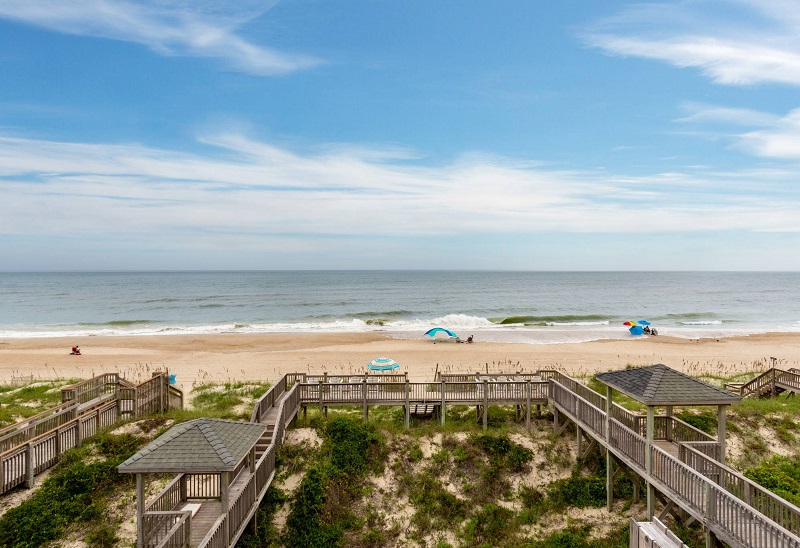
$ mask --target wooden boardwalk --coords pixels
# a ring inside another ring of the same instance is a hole
[[[267,434],[259,441],[255,471],[243,466],[234,477],[228,491],[228,510],[220,504],[220,486],[207,478],[192,478],[185,474],[178,475],[146,508],[143,518],[145,547],[175,546],[223,548],[233,546],[248,526],[254,526],[255,512],[275,474],[275,452],[283,442],[287,426],[300,410],[308,406],[362,406],[365,418],[371,405],[397,405],[405,408],[406,424],[414,406],[437,406],[441,412],[449,405],[474,405],[481,410],[485,425],[489,405],[515,405],[526,408],[528,422],[532,405],[549,404],[554,412],[556,429],[563,431],[567,418],[579,428],[579,440],[582,434],[600,446],[628,471],[656,490],[667,511],[689,516],[703,525],[719,539],[736,548],[800,548],[800,510],[717,461],[719,445],[706,434],[671,416],[656,418],[656,439],[649,448],[643,433],[644,418],[614,404],[608,418],[604,397],[565,375],[554,371],[542,371],[534,375],[513,375],[475,380],[442,380],[430,383],[415,383],[395,379],[379,382],[363,379],[326,377],[324,382],[302,382],[311,380],[300,374],[283,376],[256,404],[250,421],[268,425]],[[195,515],[181,510],[188,502],[201,503]]]
[[[788,390],[793,394],[800,392],[800,370],[796,369],[783,370],[778,368],[773,367],[749,381],[745,383],[727,383],[726,388],[744,397],[774,397]]]
[[[62,404],[0,430],[0,495],[22,485],[29,488],[34,485],[36,476],[53,466],[64,452],[81,445],[84,440],[122,419],[141,416],[182,406],[183,398],[181,391],[169,385],[167,372],[155,372],[152,378],[136,386],[124,380],[115,373],[105,374],[62,388]]]

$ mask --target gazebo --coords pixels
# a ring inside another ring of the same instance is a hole
[[[201,533],[205,523],[211,524],[229,508],[231,485],[237,475],[247,467],[254,474],[256,461],[256,443],[267,428],[262,424],[220,419],[202,418],[178,424],[118,466],[118,472],[136,474],[137,504],[137,546],[142,548],[144,541],[144,517],[151,512],[191,512],[196,517],[195,535]],[[149,473],[174,473],[178,475],[146,512],[145,505],[145,475]],[[190,499],[202,502],[189,503]]]
[[[674,406],[716,406],[718,423],[717,431],[718,461],[725,463],[726,406],[740,402],[742,398],[735,394],[712,386],[662,364],[608,372],[596,375],[597,380],[606,385],[606,433],[610,436],[614,389],[647,406],[645,466],[648,478],[647,501],[648,520],[653,517],[655,492],[650,477],[653,473],[652,448],[654,441],[655,408],[662,407],[666,408],[667,440],[671,442],[670,430]],[[607,475],[609,498],[609,506],[611,502],[611,459],[607,458]],[[677,450],[677,446],[671,443],[673,450]]]

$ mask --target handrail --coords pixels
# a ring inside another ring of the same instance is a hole
[[[732,389],[737,390],[740,396],[745,397],[751,395],[761,395],[764,389],[772,386],[777,382],[790,386],[796,389],[800,390],[800,371],[793,367],[787,371],[777,368],[771,368],[745,383],[739,384],[732,384],[725,385]]]
[[[758,510],[763,514],[793,533],[800,534],[800,508],[788,501],[782,498],[743,475],[721,464],[707,455],[690,446],[682,445],[680,449],[680,459],[701,474],[707,477],[732,494]]]
[[[707,522],[715,525],[717,532],[745,546],[763,546],[768,539],[774,542],[768,545],[790,548],[800,547],[800,537],[734,494],[723,489],[700,472],[653,445],[651,451],[653,466],[653,478],[679,498]],[[553,401],[574,417],[579,423],[586,424],[579,413],[580,408],[576,403],[581,401],[583,406],[593,407],[594,411],[605,416],[605,412],[554,380]],[[624,450],[626,446],[610,443],[607,448],[613,452],[621,452],[635,463],[639,474],[646,478],[648,473],[644,470],[644,462]],[[626,433],[641,438],[636,432],[611,418],[612,432],[611,439],[615,440],[614,434]],[[597,435],[601,443],[605,444],[605,435],[594,426],[587,424]]]

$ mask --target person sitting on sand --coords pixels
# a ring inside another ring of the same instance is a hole
[[[649,326],[645,326],[643,330],[644,333],[646,334],[650,334],[651,332],[651,330]]]
[[[472,343],[473,341],[473,335],[470,335],[467,340],[466,342],[468,343]]]
[[[656,328],[652,328],[650,331],[650,334],[657,337],[658,333]]]
[[[81,353],[80,349],[78,345],[76,345],[72,347],[71,355],[81,355]]]

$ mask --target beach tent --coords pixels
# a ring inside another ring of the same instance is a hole
[[[450,330],[440,327],[436,327],[427,331],[427,332],[424,334],[432,339],[435,339],[437,335],[444,335],[450,338],[456,339],[458,337],[456,333]]]
[[[401,365],[392,359],[384,357],[380,357],[371,361],[368,365],[369,370],[374,371],[387,371],[397,369]]]

